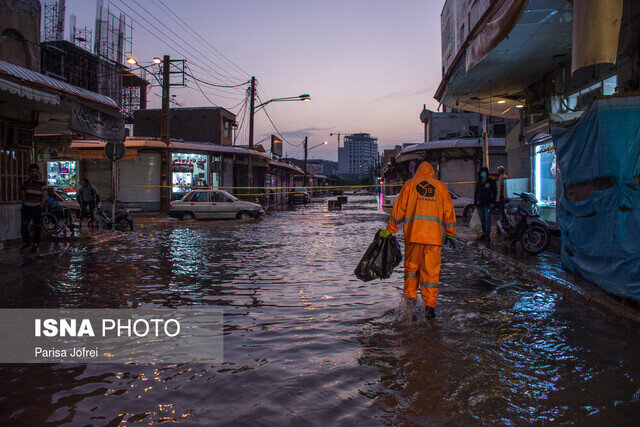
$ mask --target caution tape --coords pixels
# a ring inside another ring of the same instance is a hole
[[[175,185],[152,185],[130,184],[119,184],[119,187],[130,187],[153,188],[173,188],[177,187],[185,189],[211,189],[228,190],[232,189],[239,190],[251,190],[260,189],[269,190],[292,189],[320,190],[341,189],[367,188],[390,187],[401,187],[405,183],[390,183],[388,184],[362,185],[343,185],[321,186],[205,186]],[[446,184],[475,184],[475,181],[453,181],[451,182],[443,182]]]

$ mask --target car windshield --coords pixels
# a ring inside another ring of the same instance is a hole
[[[239,199],[226,191],[222,191],[223,194],[233,201],[235,201],[239,200]]]
[[[307,189],[305,188],[296,188],[295,191],[298,192],[302,193],[307,192]]]

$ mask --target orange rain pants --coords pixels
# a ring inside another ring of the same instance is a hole
[[[420,288],[421,296],[425,305],[426,306],[435,308],[438,296],[438,288],[441,263],[441,246],[435,245],[416,243],[405,243],[404,284],[404,295],[409,298],[413,299],[417,297],[417,289]]]

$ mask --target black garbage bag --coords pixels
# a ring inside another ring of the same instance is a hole
[[[399,265],[402,259],[401,249],[396,239],[393,235],[383,238],[379,236],[380,229],[374,239],[366,251],[354,272],[355,275],[362,281],[367,282],[378,278],[385,279],[390,277],[395,267]]]

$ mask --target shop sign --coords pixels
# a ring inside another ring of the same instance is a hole
[[[120,117],[104,113],[81,103],[77,102],[72,102],[71,113],[69,124],[69,128],[73,131],[103,140],[108,141],[117,141],[119,142],[124,140],[124,119]]]
[[[205,159],[202,159],[194,157],[176,157],[172,159],[172,167],[174,171],[192,171],[195,165],[196,166],[201,169],[205,169]]]

